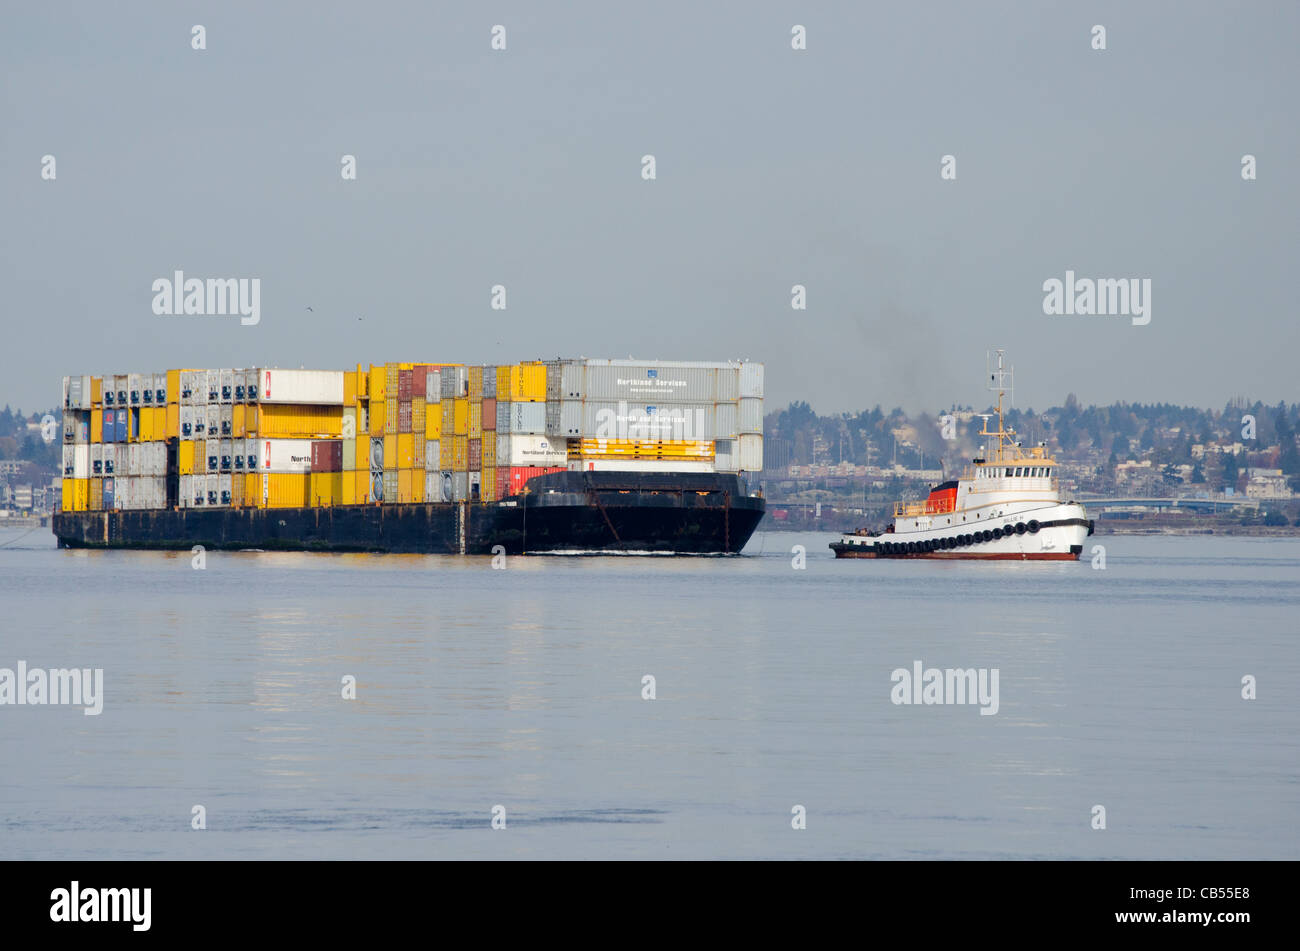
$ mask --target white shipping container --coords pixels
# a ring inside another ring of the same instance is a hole
[[[143,376],[138,373],[131,373],[127,375],[127,386],[129,405],[135,407],[141,406],[143,397]]]
[[[738,402],[717,403],[716,411],[715,438],[721,439],[734,438],[739,432],[739,415]]]
[[[225,438],[233,435],[233,405],[222,405],[220,408],[220,437]]]
[[[437,470],[425,472],[425,487],[424,500],[427,502],[441,502],[441,473]]]
[[[138,443],[132,443],[127,445],[128,454],[125,475],[130,476],[139,476],[143,474],[142,470],[141,451],[142,444]]]
[[[99,476],[103,474],[102,462],[103,444],[90,444],[90,454],[91,470],[92,476]]]
[[[738,434],[761,434],[763,418],[763,400],[756,398],[745,397],[739,401],[739,425]]]
[[[482,395],[484,399],[497,397],[497,366],[483,366],[483,372]]]
[[[468,472],[454,472],[452,475],[452,501],[467,501],[469,497],[468,492]]]
[[[449,399],[463,397],[468,395],[468,367],[461,366],[459,367],[444,367],[440,372],[440,390],[442,399]]]
[[[620,402],[566,401],[560,406],[560,436],[575,437],[655,440],[711,440],[718,437],[716,407],[713,403],[667,405]]]
[[[736,440],[732,438],[720,438],[715,441],[715,457],[714,461],[716,472],[735,472],[738,468],[736,451]]]
[[[738,470],[749,473],[758,472],[763,469],[763,439],[762,435],[742,434],[738,438]]]
[[[546,433],[546,412],[547,404],[542,402],[508,402],[497,404],[499,409],[504,406],[506,410],[498,413],[497,431],[513,434],[529,434],[542,435]]]
[[[440,463],[440,440],[426,440],[425,447],[425,455],[424,466],[426,470],[438,470]]]
[[[154,373],[152,386],[155,405],[164,405],[168,402],[167,385],[167,373]]]
[[[228,506],[232,504],[232,475],[228,474],[224,474],[219,477],[218,500],[218,504],[222,506]]]
[[[267,473],[302,473],[311,471],[311,453],[312,439],[263,439],[258,441],[259,453],[258,466],[260,471]]]
[[[178,479],[178,506],[181,508],[189,508],[193,506],[192,491],[192,481],[193,477],[190,475],[180,475]]]
[[[544,467],[564,466],[567,461],[567,450],[565,440],[554,440],[544,435],[514,434],[497,435],[497,466],[534,466]]]
[[[182,406],[193,406],[195,402],[194,396],[195,392],[195,371],[184,370],[180,372],[179,378],[180,388],[179,401]]]
[[[73,459],[73,469],[72,476],[77,479],[90,478],[90,445],[86,443],[72,445]]]
[[[92,408],[91,396],[92,392],[89,374],[70,377],[65,377],[65,399],[64,404],[66,408],[77,410],[88,410]]]
[[[764,395],[764,364],[756,362],[743,362],[740,368],[740,386],[739,397],[744,398],[755,398],[762,399]]]
[[[211,474],[205,476],[206,503],[209,507],[219,505],[220,478],[219,474]]]
[[[234,379],[235,371],[232,369],[223,369],[219,371],[220,391],[220,402],[224,404],[228,404],[232,402],[234,397],[234,389],[235,383]]]
[[[428,370],[426,378],[426,405],[439,403],[441,399],[441,370]]]
[[[730,368],[722,370],[712,367],[649,362],[637,364],[587,361],[583,399],[590,401],[626,401],[658,404],[671,402],[712,403],[717,399],[719,373],[733,373],[737,371]]]
[[[220,471],[224,473],[228,473],[232,470],[234,450],[233,445],[233,441],[229,439],[222,439],[219,444],[220,454]]]
[[[244,441],[244,447],[245,467],[247,472],[256,472],[261,469],[260,462],[260,452],[261,440],[256,438],[246,438]]]
[[[194,411],[192,406],[182,405],[179,410],[179,435],[181,440],[190,440],[194,435]]]
[[[206,415],[206,436],[209,438],[219,438],[221,431],[221,413],[222,407],[216,403],[211,403],[206,406],[204,411]]]
[[[261,371],[261,389],[258,398],[263,403],[294,403],[324,405],[341,405],[343,401],[344,371],[314,370],[297,370],[268,368]]]
[[[62,476],[69,478],[74,477],[75,465],[75,446],[65,443],[62,447]]]
[[[206,386],[205,389],[205,403],[209,406],[220,403],[220,370],[216,369],[210,369],[205,371]]]

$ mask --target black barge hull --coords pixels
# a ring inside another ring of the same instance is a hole
[[[372,504],[307,508],[207,508],[62,512],[53,515],[52,526],[60,547],[72,548],[189,550],[198,544],[209,550],[272,550],[440,554],[594,553],[738,554],[764,515],[764,499],[749,493],[745,480],[733,474],[644,474],[613,472],[562,472],[531,479],[524,492],[496,502],[446,502],[411,504]]]

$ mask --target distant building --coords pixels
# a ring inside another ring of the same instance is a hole
[[[1252,468],[1249,472],[1245,493],[1248,498],[1277,500],[1294,498],[1294,494],[1280,469]]]

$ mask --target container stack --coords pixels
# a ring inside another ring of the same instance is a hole
[[[589,359],[556,361],[548,365],[547,435],[566,440],[570,468],[592,470],[633,468],[645,471],[757,471],[762,469],[763,364],[748,362],[738,363],[676,362]]]
[[[175,438],[179,420],[176,387],[179,371],[64,377],[62,509],[69,511],[113,509],[161,509],[175,503],[167,492],[168,440]]]
[[[64,377],[63,510],[253,507],[320,507],[337,505],[496,501],[522,491],[529,478],[563,469],[659,472],[753,472],[762,468],[763,365],[754,363],[696,363],[584,359],[491,366],[427,363],[360,364],[348,371],[263,368],[187,369],[147,374]]]

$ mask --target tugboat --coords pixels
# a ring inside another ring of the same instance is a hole
[[[1015,432],[1003,426],[1003,399],[1012,386],[1012,369],[1004,367],[1004,350],[997,350],[996,368],[990,372],[990,391],[997,391],[997,430],[988,430],[992,414],[983,416],[981,435],[986,441],[986,457],[974,459],[961,478],[934,485],[925,501],[895,503],[893,522],[882,532],[856,531],[829,545],[837,558],[898,558],[1044,560],[1079,560],[1085,538],[1093,533],[1093,525],[1081,503],[1061,500],[1054,459],[1047,454],[1045,444],[1026,448],[1017,441]]]

